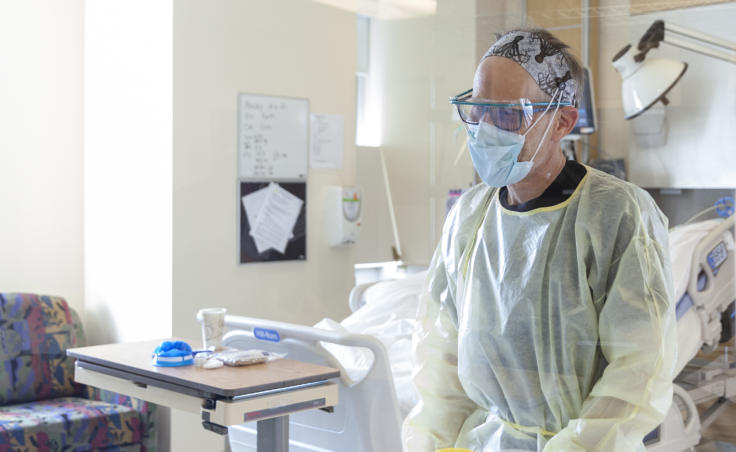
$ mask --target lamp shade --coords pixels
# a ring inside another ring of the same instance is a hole
[[[667,101],[665,95],[677,82],[682,76],[687,68],[687,63],[670,59],[648,59],[638,63],[634,57],[636,53],[635,49],[629,45],[620,51],[613,59],[613,65],[622,77],[622,99],[625,119],[632,119],[645,111],[661,99],[666,105]]]

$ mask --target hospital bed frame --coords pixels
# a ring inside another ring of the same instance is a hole
[[[685,358],[689,361],[675,379],[673,403],[663,423],[648,436],[645,442],[648,452],[668,452],[691,451],[701,442],[701,431],[709,426],[729,403],[736,402],[736,362],[728,356],[728,347],[725,347],[724,353],[711,362],[689,356]],[[714,351],[718,345],[731,339],[734,333],[734,303],[736,299],[736,257],[733,247],[734,240],[725,241],[725,234],[734,235],[734,220],[736,216],[732,215],[707,234],[698,244],[692,256],[692,263],[687,292],[678,303],[677,309],[694,309],[700,321],[701,350],[706,353]],[[711,404],[700,416],[696,405]]]
[[[377,282],[370,282],[357,285],[351,290],[348,301],[349,307],[351,312],[355,312],[361,307],[365,304],[364,295],[365,291]],[[388,281],[387,279],[382,281]]]
[[[734,220],[736,216],[732,215],[724,221],[699,242],[692,257],[691,275],[688,285],[688,292],[701,319],[701,324],[703,332],[703,346],[705,351],[713,351],[722,340],[722,315],[736,299],[733,280],[736,273],[736,268],[733,250],[729,250],[727,245],[722,238],[723,234],[729,232],[733,235]],[[705,286],[703,287],[703,274],[705,278]]]
[[[255,348],[280,353],[288,353],[289,358],[340,369],[342,376],[348,375],[344,368],[320,343],[328,343],[351,347],[362,347],[371,351],[373,359],[370,369],[363,379],[354,381],[341,377],[338,383],[338,403],[333,412],[316,411],[300,413],[290,416],[289,425],[289,451],[296,452],[338,451],[370,452],[374,451],[401,452],[401,417],[387,353],[382,343],[372,335],[346,334],[300,325],[239,316],[225,315],[225,327],[231,330],[223,337],[223,345],[243,349]],[[257,438],[256,425],[242,424],[230,427],[228,433],[230,446],[233,451],[256,450]]]

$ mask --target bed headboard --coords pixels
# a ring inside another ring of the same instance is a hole
[[[705,208],[712,206],[717,200],[728,196],[735,197],[736,193],[736,189],[689,189],[667,188],[647,188],[646,191],[650,194],[664,214],[669,218],[669,228],[680,225]],[[714,218],[714,215],[705,218]]]

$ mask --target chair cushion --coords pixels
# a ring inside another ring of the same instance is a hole
[[[13,293],[1,293],[0,298],[0,405],[65,396],[76,396],[80,394],[81,386],[74,383],[74,360],[66,356],[66,348],[78,346],[79,331],[75,328],[71,310],[63,298],[58,297]]]
[[[145,450],[145,447],[135,448],[128,447],[140,442],[145,432],[145,426],[138,411],[130,407],[74,397],[64,397],[55,399],[4,406],[0,408],[0,451],[13,450],[72,451],[81,451],[105,449],[114,450]]]

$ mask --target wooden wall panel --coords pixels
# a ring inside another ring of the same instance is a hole
[[[581,0],[557,0],[553,1],[545,0],[527,0],[527,20],[530,25],[546,28],[565,27],[573,25],[579,25],[581,21]]]
[[[713,4],[720,3],[731,3],[727,0],[669,0],[665,1],[639,0],[630,0],[630,14],[634,15],[658,11],[662,11],[676,9]]]
[[[553,29],[549,31],[569,46],[572,54],[582,61],[582,29],[578,27],[571,28]]]

